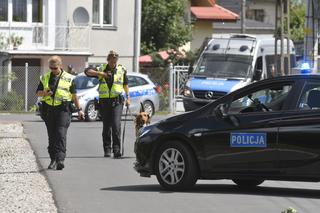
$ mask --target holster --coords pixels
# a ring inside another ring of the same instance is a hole
[[[98,98],[94,98],[94,102],[95,110],[99,110],[100,108],[100,103]]]
[[[71,113],[78,112],[78,111],[74,103],[73,102],[69,102],[69,110]]]

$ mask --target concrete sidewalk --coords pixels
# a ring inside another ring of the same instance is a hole
[[[9,212],[43,212],[47,213],[52,212],[57,212],[51,188],[49,186],[43,174],[44,170],[41,170],[38,165],[34,153],[25,137],[22,124],[17,122],[9,121],[0,121],[0,212],[6,213]]]

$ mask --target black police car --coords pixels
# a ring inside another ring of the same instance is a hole
[[[251,187],[259,185],[265,180],[314,181],[320,181],[320,76],[314,75],[297,75],[293,76],[278,77],[257,82],[233,92],[195,111],[172,117],[149,126],[143,128],[140,132],[135,144],[136,161],[135,168],[142,176],[156,175],[159,182],[164,188],[171,190],[180,190],[192,187],[198,179],[230,179],[240,186]]]

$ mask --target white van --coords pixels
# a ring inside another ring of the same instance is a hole
[[[258,35],[236,34],[225,37],[212,38],[202,52],[196,64],[189,72],[189,78],[185,85],[183,101],[185,110],[188,111],[194,110],[233,91],[256,81],[271,77],[273,76],[273,71],[276,66],[274,61],[275,57],[275,38],[270,35]],[[291,67],[295,67],[295,49],[292,41],[290,39],[290,53]],[[287,50],[286,39],[284,42],[284,53],[286,54]],[[278,52],[280,55],[280,41],[278,41]],[[290,73],[286,69],[285,74]]]

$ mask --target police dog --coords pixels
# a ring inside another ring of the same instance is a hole
[[[136,137],[138,137],[139,130],[143,127],[149,125],[151,121],[150,115],[149,114],[145,112],[143,104],[141,102],[141,106],[140,111],[137,115],[135,119],[135,129]]]

